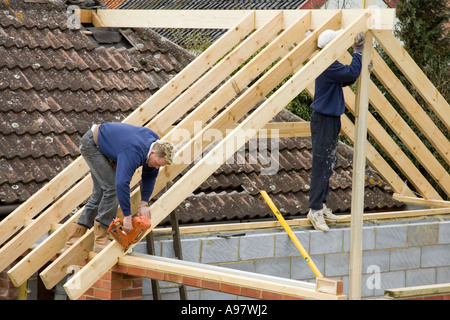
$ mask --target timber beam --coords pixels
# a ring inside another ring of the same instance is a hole
[[[101,22],[105,27],[154,28],[188,28],[229,29],[233,27],[242,19],[251,12],[255,12],[255,28],[258,28],[265,24],[277,14],[283,11],[284,21],[284,27],[286,28],[297,20],[299,16],[309,11],[312,15],[312,20],[311,29],[314,30],[329,19],[340,10],[343,14],[342,24],[344,28],[351,24],[355,17],[366,11],[370,12],[372,17],[367,22],[368,29],[373,30],[392,30],[394,27],[395,9],[353,9],[341,10],[337,9],[329,10],[219,10],[121,10],[99,9],[95,11],[95,16],[88,12],[94,10],[78,10],[76,11],[81,23],[94,23],[93,18],[97,19],[97,23]]]
[[[342,294],[342,290],[330,288],[334,284],[336,287],[337,280],[331,279],[321,279],[317,290],[316,284],[284,278],[254,273],[250,272],[174,259],[133,253],[119,258],[117,265],[113,267],[113,271],[127,273],[138,268],[140,277],[145,273],[145,277],[172,282],[234,294],[260,299],[296,299],[345,300],[346,296]],[[324,284],[328,284],[327,288]]]

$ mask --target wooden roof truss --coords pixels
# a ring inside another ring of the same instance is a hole
[[[152,205],[152,230],[206,179],[252,137],[242,137],[242,132],[256,132],[261,128],[295,129],[298,135],[309,136],[308,123],[268,126],[268,122],[295,97],[304,90],[313,95],[313,83],[315,78],[337,59],[348,63],[351,58],[347,51],[359,31],[365,32],[369,45],[374,37],[424,99],[446,128],[450,127],[449,105],[417,66],[391,33],[393,26],[393,10],[388,9],[375,13],[365,10],[205,11],[201,12],[132,10],[81,11],[80,18],[104,26],[141,27],[214,27],[230,29],[175,77],[123,121],[127,123],[151,128],[161,135],[162,139],[176,143],[178,149],[176,157],[184,160],[163,168],[158,176],[153,197],[195,160],[193,156],[209,149],[195,164]],[[372,59],[374,63],[374,73],[425,136],[446,163],[450,165],[450,143],[374,49],[367,45],[363,55],[363,71],[355,93],[349,88],[345,88],[345,101],[348,109],[355,115],[356,123],[342,115],[342,132],[355,146],[353,210],[362,214],[362,198],[364,186],[364,166],[366,158],[397,194],[415,198],[415,194],[397,174],[399,169],[423,198],[447,204],[374,117],[367,112],[368,102],[372,105],[448,196],[450,192],[449,174],[407,124],[370,79],[367,64]],[[10,265],[90,196],[92,184],[85,161],[81,156],[0,223],[0,271]],[[83,209],[81,208],[7,272],[17,287],[58,254],[63,247],[71,223],[77,220]],[[113,242],[63,285],[71,299],[77,299],[99,278],[126,254],[117,242]],[[51,288],[66,276],[68,267],[88,258],[93,244],[93,231],[89,230],[78,242],[58,256],[40,275],[47,288]],[[317,37],[323,30],[340,28],[344,31],[322,51],[317,51]],[[366,139],[366,130],[397,165],[392,168]],[[201,138],[212,129],[221,132],[224,138],[211,147],[212,142]],[[216,90],[179,123],[173,126],[179,117],[191,109],[215,87]],[[238,122],[256,105],[284,80],[282,85],[242,121]],[[135,212],[140,199],[139,187],[132,194],[132,208]],[[133,177],[131,187],[139,185],[140,172]],[[204,124],[199,133],[194,131],[195,120]],[[191,133],[180,137],[180,129]],[[357,232],[351,241],[357,241]]]

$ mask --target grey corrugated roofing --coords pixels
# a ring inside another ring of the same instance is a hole
[[[189,10],[237,10],[250,9],[254,10],[277,9],[298,9],[305,0],[293,0],[289,1],[273,0],[247,0],[242,1],[234,0],[225,0],[221,1],[215,0],[204,1],[196,0],[148,0],[126,0],[116,8],[121,9],[166,9]]]

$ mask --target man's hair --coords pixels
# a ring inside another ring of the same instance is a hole
[[[172,164],[173,160],[174,152],[174,147],[172,143],[160,140],[157,140],[154,144],[155,155],[160,158],[164,158],[167,164],[168,165]]]

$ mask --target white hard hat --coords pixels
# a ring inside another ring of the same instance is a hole
[[[342,29],[336,31],[329,29],[321,33],[318,39],[318,47],[322,49],[323,48],[337,36],[342,32]]]

